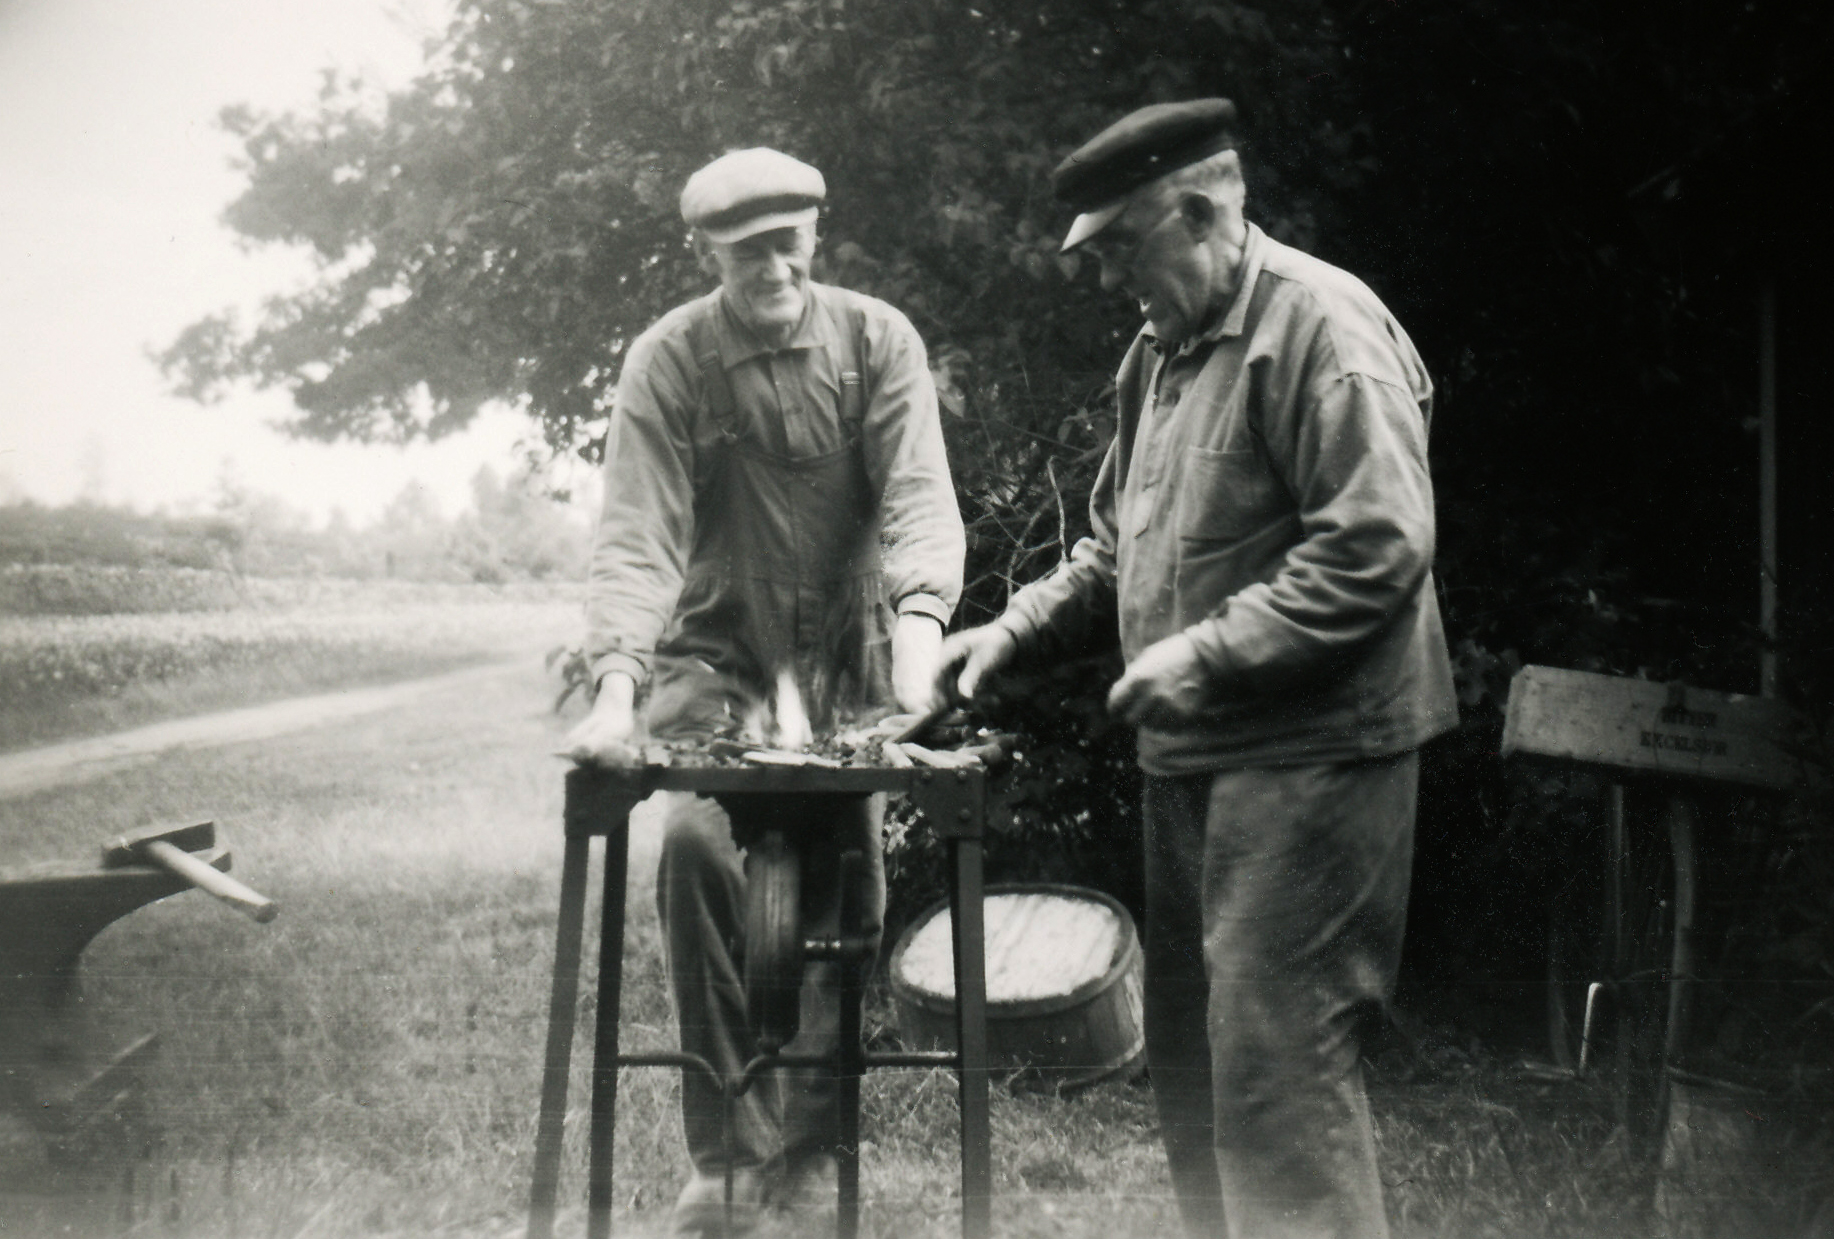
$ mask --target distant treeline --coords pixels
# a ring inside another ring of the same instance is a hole
[[[120,596],[101,610],[138,610],[131,599],[160,591],[151,584],[155,576],[208,610],[214,577],[326,577],[484,583],[578,579],[583,573],[588,532],[583,520],[533,487],[505,483],[486,465],[472,478],[472,505],[454,517],[444,517],[420,487],[407,487],[371,523],[358,527],[338,512],[320,526],[274,498],[226,487],[209,514],[171,515],[85,502],[53,507],[29,501],[0,505],[0,612],[92,612],[103,595]]]
[[[171,567],[197,569],[225,569],[230,567],[243,534],[228,516],[174,516],[141,514],[128,509],[81,503],[63,507],[45,507],[29,501],[0,506],[0,565],[102,565],[118,567]]]

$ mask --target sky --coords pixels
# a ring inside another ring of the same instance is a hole
[[[322,520],[334,509],[363,524],[409,484],[423,485],[448,515],[467,505],[469,479],[484,462],[509,477],[533,425],[507,410],[489,411],[461,437],[414,447],[323,445],[291,440],[271,427],[290,408],[285,392],[241,390],[208,407],[171,395],[149,352],[163,349],[189,322],[231,306],[251,315],[264,297],[300,286],[310,269],[298,253],[244,250],[218,217],[238,191],[234,143],[215,121],[224,105],[246,102],[262,110],[298,110],[311,104],[324,68],[356,74],[384,89],[405,85],[419,69],[423,42],[444,26],[444,0],[0,0],[0,502],[26,497],[55,505],[79,498],[173,512],[208,510],[225,476]]]

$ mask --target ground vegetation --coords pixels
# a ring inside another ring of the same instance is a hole
[[[392,710],[261,742],[176,753],[153,765],[0,800],[0,881],[21,866],[90,866],[100,841],[150,821],[214,820],[239,877],[280,904],[278,919],[259,926],[195,891],[143,908],[108,928],[86,951],[82,1003],[88,1052],[101,1057],[149,1031],[162,1045],[128,1139],[101,1142],[90,1161],[56,1163],[26,1117],[0,1102],[0,1212],[23,1233],[172,1233],[201,1239],[300,1234],[497,1239],[522,1232],[530,1173],[562,849],[560,765],[550,755],[581,707],[553,715],[546,682],[529,667],[455,684]],[[1635,1232],[1640,1175],[1628,1160],[1606,1096],[1583,1084],[1538,1081],[1455,1025],[1425,1025],[1372,1049],[1371,1092],[1381,1169],[1397,1239],[1543,1236],[1547,1239],[1618,1239]],[[1119,1081],[1064,1097],[1003,1075],[992,1094],[996,1234],[1140,1239],[1169,1232],[1173,1207],[1148,1089]],[[1663,1179],[1665,1235],[1799,1235],[1829,1185],[1826,1112],[1790,1125],[1784,1109],[1743,1099],[1691,1111],[1689,1157]],[[957,1120],[951,1072],[871,1071],[864,1082],[863,1235],[884,1239],[959,1235]],[[674,1071],[622,1071],[616,1138],[616,1234],[659,1236],[686,1169],[678,1137]],[[633,828],[621,1024],[626,1050],[675,1045],[653,894],[658,818],[645,808]],[[586,990],[574,1060],[559,1233],[583,1228],[585,1119],[593,1000]],[[875,1046],[894,1042],[892,1009],[878,990],[866,1015]],[[587,931],[585,970],[594,976],[597,934]],[[769,1239],[808,1234],[778,1218]]]

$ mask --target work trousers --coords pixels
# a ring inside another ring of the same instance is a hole
[[[1360,1060],[1359,1022],[1391,998],[1404,935],[1418,775],[1417,753],[1412,751],[1382,759],[1145,779],[1145,1028],[1149,1070],[1174,1186],[1187,1230],[1193,1236],[1263,1239],[1382,1239],[1388,1234]]]
[[[751,823],[733,823],[714,801],[684,794],[666,794],[657,898],[682,1049],[707,1059],[721,1074],[734,1079],[758,1051],[747,1020],[744,992],[744,857],[738,842],[750,838]],[[733,1165],[772,1173],[815,1153],[832,1151],[838,1143],[836,1078],[831,1070],[804,1068],[767,1071],[735,1104],[731,1149]],[[810,824],[818,832],[803,852],[802,936],[833,937],[838,933],[840,909],[839,858],[844,849],[859,848],[865,857],[860,895],[865,933],[877,944],[883,920],[885,887],[880,833],[885,797],[837,798],[835,820]],[[722,1174],[726,1163],[720,1086],[703,1073],[688,1070],[682,1080],[683,1131],[692,1162],[703,1173]],[[832,960],[805,964],[798,1035],[784,1048],[787,1053],[829,1054],[838,1046],[840,964]]]

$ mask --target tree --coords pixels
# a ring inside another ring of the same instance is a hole
[[[463,426],[488,399],[525,407],[555,450],[594,449],[626,342],[668,308],[704,288],[676,214],[675,193],[690,171],[725,148],[769,143],[811,160],[829,177],[831,204],[820,276],[884,296],[908,312],[924,334],[951,414],[970,517],[986,526],[976,564],[991,606],[1004,602],[1003,580],[1038,569],[1079,528],[1082,491],[1107,433],[1099,396],[1135,322],[1054,250],[1066,219],[1048,197],[1048,169],[1099,125],[1145,100],[1227,90],[1244,105],[1267,152],[1256,185],[1264,221],[1302,241],[1362,166],[1349,156],[1356,130],[1322,117],[1313,78],[1332,50],[1327,6],[1308,0],[1272,18],[1249,4],[1192,0],[1003,0],[971,7],[942,0],[576,0],[465,0],[424,76],[376,110],[353,83],[329,80],[315,112],[279,117],[231,108],[223,120],[242,142],[247,187],[226,218],[249,241],[310,247],[320,278],[308,291],[273,301],[253,326],[223,315],[192,325],[164,355],[179,390],[204,399],[234,380],[290,388],[299,413],[288,428],[304,437],[373,440],[436,438]]]
[[[1710,293],[1743,232],[1645,210],[1630,191],[1649,181],[1659,201],[1698,151],[1728,144],[1811,75],[1829,43],[1829,14],[1780,0],[1713,0],[1663,20],[1561,0],[1387,5],[1361,0],[1307,0],[1266,8],[1236,0],[462,0],[423,77],[378,108],[355,83],[329,79],[316,109],[301,115],[224,114],[242,144],[247,187],[226,218],[250,242],[309,247],[321,278],[244,326],[225,314],[192,325],[164,356],[179,389],[203,398],[236,380],[291,389],[299,412],[290,429],[307,437],[397,440],[450,434],[490,399],[525,407],[554,449],[594,451],[625,343],[663,311],[704,287],[676,217],[675,193],[690,170],[725,148],[770,143],[817,163],[832,186],[820,276],[885,296],[911,314],[932,349],[973,536],[973,610],[1000,606],[1009,582],[1037,575],[1081,529],[1083,490],[1109,432],[1103,389],[1136,319],[1054,249],[1066,220],[1048,198],[1049,167],[1103,122],[1152,100],[1224,92],[1243,106],[1254,219],[1370,278],[1412,330],[1440,386],[1438,441],[1452,530],[1493,545],[1496,511],[1562,514],[1522,546],[1545,566],[1482,586],[1577,598],[1603,587],[1671,596],[1697,579],[1704,545],[1716,594],[1749,577],[1750,551],[1700,502],[1677,513],[1663,496],[1675,473],[1710,478],[1716,498],[1748,490],[1738,429],[1752,348]],[[1454,561],[1481,567],[1484,553],[1453,545]],[[1619,649],[1614,667],[1652,657]]]
[[[489,582],[520,579],[580,578],[585,567],[587,531],[571,521],[563,508],[525,477],[506,485],[490,465],[481,465],[472,478],[473,509],[459,518],[453,529],[454,555],[476,581]]]

